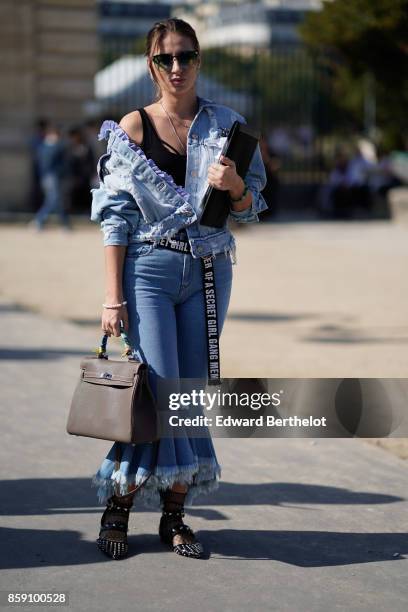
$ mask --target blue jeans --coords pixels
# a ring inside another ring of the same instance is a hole
[[[149,379],[154,393],[160,378],[207,378],[207,343],[201,259],[141,243],[128,246],[123,271],[123,293],[128,303],[129,327],[128,336],[139,359],[149,364]],[[186,484],[188,489],[184,504],[189,505],[196,495],[216,490],[221,472],[210,435],[201,438],[179,437],[160,439],[157,461],[152,474],[144,486],[136,492],[135,499],[139,496],[145,505],[156,508],[162,508],[160,492],[176,483]],[[115,481],[119,486],[119,494],[126,494],[128,485],[138,485],[149,475],[155,451],[152,442],[134,445],[115,442],[93,478],[93,484],[99,486],[98,499],[102,504],[114,490]],[[230,297],[232,278],[232,264],[229,257],[223,253],[216,256],[214,262],[218,325],[220,335],[226,316]],[[115,471],[115,452],[117,443],[121,446],[122,458],[119,470]]]

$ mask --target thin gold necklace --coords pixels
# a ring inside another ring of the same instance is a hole
[[[183,126],[184,127],[189,128],[192,122],[191,120],[188,124],[183,123],[180,119],[176,118],[178,124]],[[163,109],[163,111],[164,109],[166,113],[170,118],[170,116],[168,112],[165,108],[161,100],[159,100],[160,103]]]
[[[184,152],[186,151],[186,147],[185,146],[179,137],[175,127],[171,118],[168,112],[165,108],[160,99],[159,102],[166,114],[168,118],[174,132],[179,142],[182,147]],[[185,127],[190,127],[191,123],[189,125],[181,124]]]

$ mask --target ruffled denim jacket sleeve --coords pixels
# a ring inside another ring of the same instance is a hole
[[[104,241],[104,246],[113,245],[128,246],[128,237],[133,231],[138,224],[140,216],[140,212],[135,200],[129,192],[129,191],[123,188],[125,184],[124,179],[120,172],[111,172],[104,167],[111,158],[111,153],[106,153],[98,160],[97,171],[100,182],[99,188],[91,190],[92,194],[91,220],[100,223],[100,228],[103,233]]]

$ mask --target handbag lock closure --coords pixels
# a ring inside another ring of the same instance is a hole
[[[108,379],[112,379],[113,375],[111,373],[107,372],[104,372],[100,374],[100,378]]]

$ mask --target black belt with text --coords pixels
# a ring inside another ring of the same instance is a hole
[[[219,341],[215,279],[213,261],[213,257],[210,255],[201,258],[203,274],[203,288],[205,299],[205,310],[207,337],[208,365],[208,384],[218,385],[221,384],[220,373],[220,364]],[[162,238],[157,243],[157,248],[163,248],[184,254],[192,252],[188,241],[174,237],[173,239]]]

